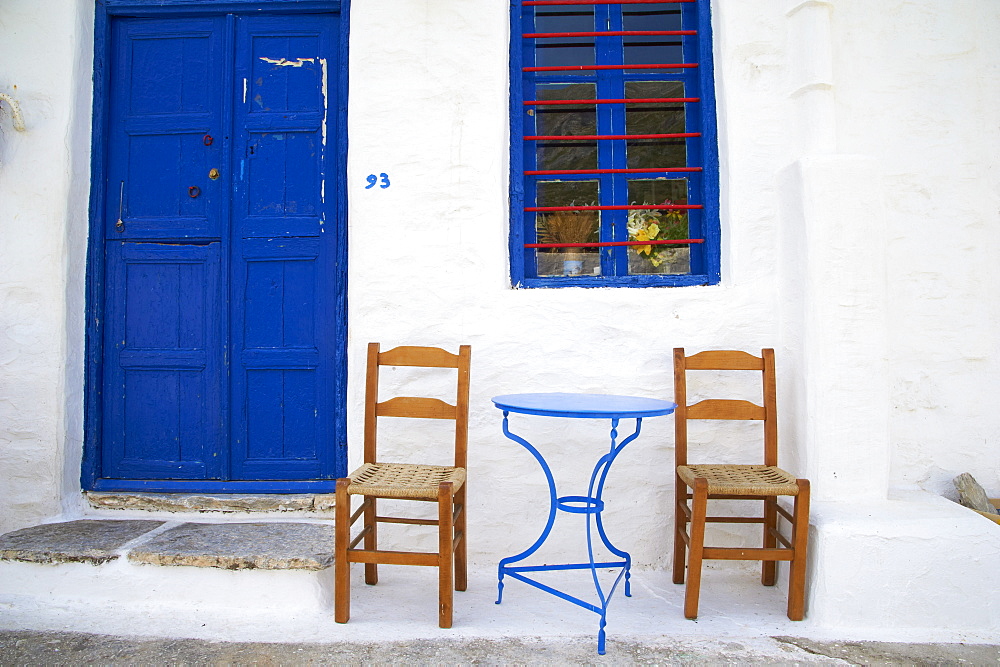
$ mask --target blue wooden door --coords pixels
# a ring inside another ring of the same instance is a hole
[[[113,22],[105,222],[105,323],[101,478],[152,482],[140,487],[209,490],[225,482],[270,482],[320,480],[335,477],[338,454],[340,367],[342,286],[336,259],[343,227],[336,216],[336,100],[330,74],[337,72],[337,15],[225,15],[187,18],[121,18]],[[169,480],[190,480],[188,487],[171,486]]]

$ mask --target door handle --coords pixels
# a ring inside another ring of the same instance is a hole
[[[212,168],[209,172],[208,177],[212,180],[216,180],[220,177],[220,173],[218,169],[214,168]]]

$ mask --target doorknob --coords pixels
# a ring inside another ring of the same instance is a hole
[[[218,169],[214,168],[212,168],[209,172],[208,176],[212,180],[216,180],[220,177],[220,173]]]

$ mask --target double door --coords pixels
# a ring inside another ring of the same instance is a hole
[[[338,219],[337,98],[338,15],[217,15],[179,18],[117,18],[112,21],[103,231],[104,259],[101,479],[141,481],[188,480],[192,490],[208,490],[217,482],[322,480],[335,476],[340,451],[343,337],[342,221]]]

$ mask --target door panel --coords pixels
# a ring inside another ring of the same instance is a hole
[[[244,213],[241,229],[245,236],[315,236],[321,232],[322,187],[317,156],[322,154],[322,146],[316,131],[266,131],[248,133],[247,183]]]
[[[303,471],[312,467],[308,461],[316,461],[318,438],[315,415],[315,406],[317,402],[315,375],[314,369],[293,370],[279,369],[246,368],[247,402],[247,444],[243,464],[246,469],[269,467],[277,460],[293,459]],[[279,413],[283,419],[274,419]]]
[[[328,74],[339,67],[334,46],[336,20],[332,15],[303,21],[300,17],[251,17],[242,22],[237,39],[236,82],[243,87],[244,97],[236,104],[235,121],[240,169],[246,176],[237,189],[233,223],[242,237],[313,236],[320,234],[324,221],[325,202],[334,200],[333,190],[327,191],[326,179],[327,139],[336,135],[335,114],[328,114]]]
[[[240,241],[240,259],[234,262],[233,286],[241,286],[233,313],[234,379],[232,384],[233,430],[232,470],[241,479],[265,479],[279,471],[283,478],[304,479],[333,476],[333,462],[324,444],[333,440],[332,384],[328,379],[333,371],[331,299],[326,277],[332,273],[323,250],[327,238],[247,239]]]
[[[220,447],[223,441],[221,359],[223,350],[222,329],[217,320],[219,304],[220,244],[194,245],[118,242],[108,247],[108,324],[105,345],[107,360],[104,467],[120,476],[138,479],[217,479],[221,473]]]
[[[106,230],[108,239],[195,238],[218,238],[223,234],[224,210],[228,193],[225,184],[207,178],[210,169],[221,165],[225,143],[218,140],[222,124],[223,49],[225,42],[225,24],[222,17],[190,19],[135,19],[118,21],[115,25],[116,49],[112,74],[115,85],[110,107],[112,119],[108,178],[109,184]]]

